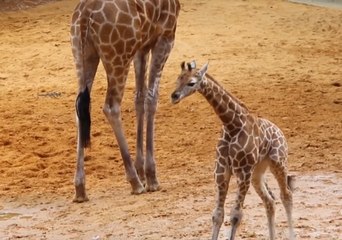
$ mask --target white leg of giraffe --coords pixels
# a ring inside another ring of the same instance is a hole
[[[170,52],[173,46],[174,36],[170,37],[172,38],[161,37],[158,39],[155,45],[152,49],[151,67],[149,75],[148,88],[146,103],[146,116],[147,120],[146,133],[146,150],[145,171],[147,183],[146,189],[149,191],[156,191],[160,189],[159,184],[156,175],[156,170],[154,152],[154,122],[155,114],[157,106],[159,93],[159,84],[162,72],[164,65],[168,58]]]
[[[84,160],[85,151],[84,148],[81,143],[80,136],[81,135],[80,130],[78,117],[76,117],[77,119],[77,127],[78,131],[77,140],[77,155],[76,170],[74,178],[75,191],[75,195],[73,201],[74,202],[82,202],[87,201],[89,200],[86,193],[85,184]]]
[[[144,130],[145,104],[146,92],[146,82],[145,84],[147,63],[149,54],[144,51],[138,51],[135,56],[134,61],[135,74],[136,84],[136,92],[135,96],[136,116],[137,131],[136,144],[136,156],[135,167],[139,176],[139,177],[143,184],[145,184],[144,157],[143,145],[144,136],[143,138]]]
[[[126,64],[126,69],[120,71],[108,76],[108,82],[117,82],[124,83],[120,87],[112,84],[108,84],[107,94],[104,106],[103,111],[108,120],[108,121],[112,128],[116,137],[125,168],[127,180],[129,181],[132,187],[132,194],[139,194],[145,191],[145,189],[142,184],[138,176],[130,156],[126,139],[124,135],[121,119],[121,109],[120,105],[122,100],[124,84],[126,80],[129,67]],[[114,79],[115,77],[118,78],[126,78],[124,79]],[[117,68],[121,70],[121,67]]]
[[[270,240],[274,240],[275,238],[275,206],[274,199],[273,195],[270,190],[267,186],[264,178],[264,174],[268,165],[268,164],[267,160],[263,160],[256,165],[252,176],[252,184],[260,198],[262,199],[266,212],[268,223],[268,225]]]
[[[284,206],[287,216],[288,225],[289,229],[289,239],[294,240],[292,239],[296,239],[293,225],[292,215],[293,201],[292,193],[293,189],[292,182],[293,181],[292,177],[287,175],[287,171],[282,164],[279,163],[286,161],[287,160],[281,159],[283,160],[271,161],[270,168],[271,171],[275,177],[278,183],[280,190],[280,197]]]

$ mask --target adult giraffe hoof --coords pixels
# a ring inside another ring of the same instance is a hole
[[[159,191],[161,188],[159,184],[157,179],[155,177],[153,178],[147,179],[147,184],[146,189],[148,192],[152,192]]]
[[[84,202],[89,201],[89,198],[86,196],[75,196],[73,200],[73,202],[80,203]]]
[[[143,193],[147,191],[145,189],[144,187],[139,179],[138,177],[138,179],[134,179],[130,181],[130,183],[132,187],[132,189],[131,194],[138,195]]]
[[[87,197],[85,189],[85,185],[83,184],[79,184],[81,185],[75,185],[75,196],[73,200],[73,202],[80,203],[84,202],[89,201],[88,197]]]
[[[136,195],[138,195],[146,192],[145,188],[142,186],[141,187],[133,189],[132,188],[131,194]]]
[[[152,192],[159,191],[161,188],[158,181],[156,176],[154,172],[153,174],[149,174],[146,176],[147,180],[146,190],[149,192]]]
[[[146,190],[149,192],[153,192],[161,190],[161,188],[159,184],[157,183],[149,185],[146,186]]]
[[[146,185],[146,181],[145,174],[144,170],[138,170],[137,168],[137,173],[141,183],[142,183],[143,187],[144,186]]]

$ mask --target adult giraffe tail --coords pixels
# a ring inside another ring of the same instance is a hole
[[[76,100],[76,111],[78,119],[79,131],[79,136],[81,147],[85,148],[89,146],[90,146],[90,129],[91,125],[90,110],[90,94],[87,86],[84,91],[79,93]]]
[[[91,61],[97,58],[93,58],[91,54],[93,53],[89,39],[89,20],[91,15],[91,11],[86,11],[86,6],[90,5],[88,4],[81,9],[82,4],[81,3],[80,8],[81,13],[79,17],[79,28],[76,27],[76,35],[78,35],[77,32],[79,32],[79,39],[73,42],[74,46],[77,50],[75,53],[78,71],[79,83],[79,89],[85,89],[79,92],[77,97],[75,106],[78,119],[78,130],[80,145],[81,147],[85,148],[90,146],[90,130],[91,126],[90,105],[91,98],[90,97],[90,90],[87,85],[93,81],[96,71],[98,63],[98,59],[93,62]],[[87,52],[85,49],[87,46]]]

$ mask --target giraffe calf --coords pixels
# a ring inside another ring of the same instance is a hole
[[[215,181],[217,190],[216,205],[212,218],[213,222],[212,240],[218,239],[219,231],[224,219],[224,206],[231,176],[235,175],[237,179],[238,189],[234,206],[231,211],[230,218],[231,229],[229,234],[228,239],[233,240],[242,218],[242,210],[245,197],[251,183],[262,200],[265,206],[268,223],[269,235],[271,240],[275,239],[275,208],[274,195],[268,187],[264,178],[264,173],[268,167],[277,180],[280,190],[280,196],[286,211],[289,228],[290,239],[295,239],[292,220],[292,205],[293,177],[288,175],[287,167],[288,147],[285,137],[281,130],[274,124],[267,119],[259,118],[249,112],[246,106],[222,87],[214,78],[207,74],[208,64],[206,64],[200,69],[196,69],[196,64],[194,61],[190,63],[181,62],[181,73],[178,77],[176,90],[172,93],[171,97],[172,103],[177,104],[183,99],[197,92],[201,93],[212,107],[222,123],[222,128],[221,135],[217,144],[216,151]]]

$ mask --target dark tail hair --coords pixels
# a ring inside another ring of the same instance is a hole
[[[275,197],[273,193],[267,184],[266,181],[264,183],[267,190],[272,199],[275,200]]]
[[[90,146],[90,128],[91,124],[90,111],[90,94],[87,86],[84,91],[79,93],[76,100],[76,111],[78,118],[78,122],[80,131],[79,132],[80,136],[79,136],[81,143],[81,147],[87,148],[86,147]]]
[[[288,175],[287,178],[287,183],[288,187],[291,191],[292,192],[294,191],[295,185],[295,177],[293,176]]]

